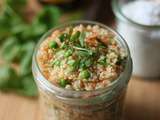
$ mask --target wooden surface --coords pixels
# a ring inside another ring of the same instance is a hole
[[[132,78],[129,84],[126,100],[125,105],[125,120],[160,120],[160,80],[143,80],[136,78]],[[12,94],[6,94],[0,93],[0,120],[41,120],[40,107],[39,109],[38,99],[31,99],[20,96],[19,96]]]

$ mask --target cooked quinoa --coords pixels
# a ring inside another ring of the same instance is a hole
[[[86,26],[82,25],[78,25],[76,26],[70,26],[63,29],[58,29],[52,32],[52,34],[42,42],[38,51],[38,58],[37,56],[38,63],[43,74],[46,78],[48,80],[55,85],[62,88],[79,91],[85,91],[94,90],[102,88],[109,86],[112,81],[116,80],[123,71],[125,66],[126,56],[127,56],[125,51],[119,44],[116,39],[115,35],[109,31],[96,25],[92,26],[90,25]]]

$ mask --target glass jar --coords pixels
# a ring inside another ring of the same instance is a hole
[[[42,37],[35,50],[33,58],[32,68],[33,74],[39,90],[40,96],[40,100],[43,107],[42,108],[44,119],[45,120],[120,120],[121,116],[123,103],[126,90],[128,82],[131,76],[132,70],[132,61],[131,59],[129,50],[127,45],[123,38],[117,33],[111,29],[106,26],[99,23],[86,21],[77,21],[60,26],[51,30]],[[58,29],[62,29],[68,26],[72,26],[79,25],[79,24],[88,25],[99,25],[99,26],[108,30],[114,34],[115,34],[116,38],[119,43],[126,51],[128,55],[127,57],[127,61],[125,67],[125,69],[117,79],[111,83],[111,85],[106,88],[101,89],[92,91],[78,91],[68,90],[61,88],[58,87],[50,83],[43,75],[38,65],[37,60],[38,49],[41,43],[54,31]]]
[[[133,59],[133,66],[134,66],[133,70],[133,74],[139,76],[146,78],[155,78],[160,77],[160,57],[159,53],[160,49],[160,25],[152,24],[143,24],[138,21],[132,20],[135,19],[134,13],[135,15],[136,7],[132,12],[129,8],[126,12],[132,17],[128,17],[124,12],[124,10],[128,4],[128,6],[136,2],[141,0],[112,0],[112,7],[117,19],[116,20],[117,31],[125,38],[128,44],[131,51],[131,55]],[[146,11],[146,12],[143,13],[143,16],[138,16],[140,20],[143,19],[145,19],[144,15],[148,10],[149,11],[146,7],[142,7],[143,10]],[[147,0],[142,0],[140,1],[143,2],[152,2]],[[137,12],[141,12],[142,13],[143,11],[140,11],[137,7]],[[160,9],[159,8],[159,13],[155,13],[160,15]],[[156,19],[154,16],[152,19]]]

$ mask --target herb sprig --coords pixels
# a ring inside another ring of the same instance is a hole
[[[26,5],[27,0],[4,0],[4,3],[0,12],[0,55],[0,59],[5,63],[2,65],[0,65],[0,90],[6,91],[10,91],[11,90],[16,92],[22,95],[31,96],[37,96],[37,89],[34,81],[32,76],[31,67],[31,62],[33,51],[34,48],[36,43],[43,34],[49,29],[57,25],[60,17],[61,16],[61,12],[59,8],[53,6],[51,7],[44,7],[42,11],[37,14],[32,20],[29,24],[24,13],[24,12]],[[13,65],[19,67],[17,71],[13,66],[12,68]],[[54,44],[51,44],[51,47],[58,47]]]

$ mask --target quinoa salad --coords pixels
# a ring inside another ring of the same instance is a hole
[[[109,31],[96,25],[87,25],[85,26],[81,24],[74,26],[67,27],[64,29],[58,29],[52,32],[50,36],[45,39],[41,44],[39,49],[37,59],[39,67],[46,79],[56,86],[67,89],[71,90],[80,91],[87,91],[100,89],[108,86],[115,80],[120,76],[124,69],[127,55],[124,49],[120,45],[117,41],[115,35]]]

